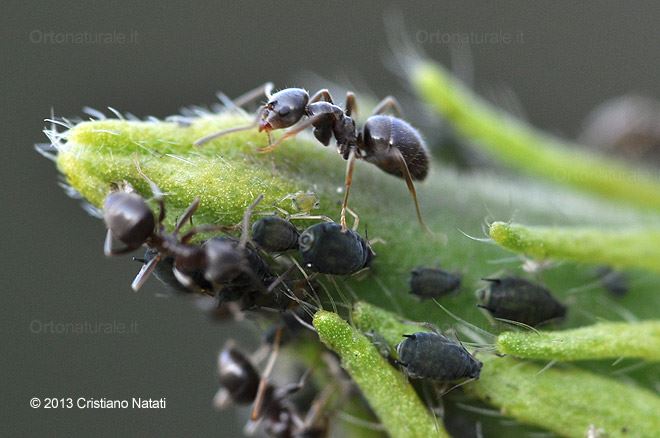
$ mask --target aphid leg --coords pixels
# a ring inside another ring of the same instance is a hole
[[[318,101],[323,100],[330,103],[334,103],[331,95],[328,90],[324,88],[318,91],[312,96],[310,98],[308,102],[308,104],[314,103]]]
[[[180,230],[185,223],[189,220],[199,207],[200,202],[200,198],[196,197],[184,212],[177,222],[173,231],[173,235],[177,235]]]
[[[346,210],[354,219],[354,221],[352,229],[353,231],[357,231],[358,229],[360,220],[358,215],[351,209],[347,207],[346,206]]]
[[[356,157],[355,149],[351,149],[347,162],[346,174],[345,179],[345,190],[340,216],[340,223],[343,231],[347,231],[346,222],[346,211],[348,207],[348,201],[350,190],[352,184],[352,180]]]
[[[354,93],[349,91],[346,95],[346,100],[344,110],[346,115],[350,117],[353,113],[357,113],[357,104],[356,97]]]
[[[158,254],[147,263],[148,264],[143,265],[141,269],[131,284],[131,288],[136,292],[141,288],[153,271],[160,260],[160,255]]]
[[[248,125],[231,128],[219,131],[208,135],[196,140],[193,144],[195,146],[201,146],[210,141],[220,137],[231,133],[249,130],[256,128],[261,118],[264,107],[263,106],[258,110],[253,122]]]
[[[309,215],[305,213],[297,213],[292,215],[288,214],[287,220],[322,220],[326,222],[333,222],[335,221],[327,216],[321,215]]]
[[[242,225],[242,231],[239,246],[241,248],[245,248],[247,244],[249,237],[249,221],[252,214],[257,205],[263,200],[265,194],[260,194],[248,207],[245,211],[243,217],[241,227]]]
[[[159,204],[159,212],[158,221],[159,227],[165,218],[166,213],[164,201],[164,196],[162,192],[158,186],[143,172],[138,161],[137,157],[135,157],[134,160],[138,174],[147,182],[154,198]]]
[[[287,139],[294,137],[299,133],[303,131],[311,126],[320,120],[327,116],[327,113],[320,113],[301,122],[288,130],[280,137],[276,141],[269,144],[268,146],[258,149],[258,152],[263,153],[271,152],[273,150]]]
[[[273,369],[279,350],[282,333],[282,327],[279,327],[276,332],[272,350],[269,360],[260,380],[256,397],[255,398],[253,409],[251,413],[251,420],[255,421],[261,417],[261,413],[263,406],[265,393],[268,386],[268,379]]]
[[[256,88],[248,91],[237,97],[233,100],[233,104],[237,107],[242,107],[264,96],[268,99],[270,99],[272,90],[274,88],[274,84],[271,82],[267,82]]]
[[[415,206],[418,221],[423,230],[432,236],[434,234],[426,224],[423,219],[417,196],[416,190],[414,185],[413,180],[405,160],[403,156],[399,150],[395,148],[392,148],[392,152],[394,153],[397,158],[399,162],[400,169],[405,180],[409,191],[413,199]]]
[[[382,114],[390,110],[398,117],[402,117],[401,116],[403,112],[399,103],[397,99],[392,96],[387,96],[377,104],[372,113],[373,115],[377,115]]]
[[[131,247],[126,247],[119,249],[113,249],[112,244],[113,239],[111,231],[108,228],[106,235],[104,243],[104,256],[112,256],[121,255],[132,251],[136,249]]]

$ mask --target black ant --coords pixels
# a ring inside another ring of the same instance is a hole
[[[397,100],[390,96],[380,101],[359,132],[352,115],[356,110],[356,101],[354,93],[348,92],[344,109],[336,105],[327,89],[322,89],[310,97],[306,90],[298,88],[287,88],[271,95],[272,84],[268,84],[262,89],[269,101],[260,107],[252,124],[220,131],[197,140],[194,144],[199,146],[221,136],[234,132],[251,129],[258,126],[259,132],[264,131],[269,134],[269,145],[260,149],[261,153],[271,151],[287,139],[292,137],[309,127],[314,127],[313,132],[318,141],[327,146],[334,135],[338,152],[347,162],[344,197],[341,212],[341,220],[342,230],[346,230],[346,213],[355,160],[362,159],[375,165],[386,172],[404,179],[414,201],[418,220],[420,224],[426,231],[430,231],[423,220],[413,180],[425,180],[429,169],[429,159],[425,144],[417,130],[400,118],[401,110]],[[274,142],[270,141],[270,131],[292,127]],[[397,116],[383,115],[387,110],[393,110]]]
[[[259,196],[246,211],[242,222],[243,234],[240,240],[229,237],[212,238],[202,245],[188,243],[195,235],[203,232],[226,231],[236,228],[219,225],[209,225],[194,227],[180,237],[179,233],[184,224],[188,221],[199,207],[199,198],[195,199],[178,220],[172,233],[166,233],[164,228],[165,208],[162,193],[156,184],[147,177],[136,163],[138,172],[148,183],[159,205],[158,219],[141,195],[130,191],[116,191],[109,194],[104,201],[104,219],[108,229],[103,252],[108,256],[117,255],[132,251],[145,244],[151,251],[151,257],[144,265],[132,283],[132,288],[137,292],[162,259],[173,257],[173,272],[177,280],[189,289],[198,290],[200,273],[215,288],[225,286],[235,286],[237,281],[245,283],[245,276],[250,280],[262,280],[270,275],[266,264],[255,250],[248,245],[247,237],[249,217],[257,204],[264,196]],[[119,249],[113,249],[112,244],[113,237],[124,243],[126,247]]]
[[[217,226],[208,226],[196,227],[179,237],[179,232],[183,226],[192,216],[199,206],[199,198],[195,198],[176,223],[172,233],[166,233],[163,224],[166,212],[162,193],[155,183],[143,174],[138,164],[138,172],[148,182],[156,200],[159,205],[159,213],[157,217],[141,196],[129,190],[114,191],[105,198],[103,212],[104,220],[108,228],[104,246],[104,252],[107,257],[131,252],[143,245],[157,252],[142,268],[134,280],[131,286],[133,290],[138,291],[163,257],[174,256],[174,266],[198,266],[203,258],[203,251],[198,245],[187,244],[195,235],[201,232],[216,230],[222,228]],[[112,243],[114,237],[123,243],[126,247],[118,249],[113,248]]]
[[[276,337],[266,369],[261,376],[248,357],[234,347],[231,341],[227,344],[218,357],[218,372],[220,389],[216,395],[214,402],[218,408],[223,408],[231,402],[244,405],[253,404],[250,427],[255,427],[259,422],[263,422],[265,432],[268,436],[282,437],[325,436],[327,426],[317,420],[330,395],[329,391],[325,391],[314,403],[306,416],[302,418],[289,398],[293,394],[303,388],[306,374],[300,382],[281,386],[276,386],[267,381],[271,372],[278,352],[281,333],[278,329]]]

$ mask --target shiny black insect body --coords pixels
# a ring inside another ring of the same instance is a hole
[[[419,267],[411,271],[409,283],[410,287],[410,293],[423,299],[432,298],[438,298],[449,294],[459,289],[461,282],[461,275],[446,271],[442,269],[434,268],[429,268]]]
[[[197,140],[195,144],[200,145],[225,134],[258,127],[260,131],[270,131],[289,128],[278,140],[261,149],[262,152],[271,151],[284,141],[311,127],[317,140],[327,146],[334,136],[339,154],[348,161],[345,183],[345,191],[341,214],[341,225],[346,230],[346,222],[345,218],[355,159],[362,159],[377,166],[383,171],[404,179],[414,201],[419,222],[426,229],[417,200],[414,180],[423,180],[427,176],[429,165],[428,153],[424,142],[416,129],[400,118],[400,108],[398,102],[392,97],[388,97],[379,103],[360,131],[352,116],[356,108],[355,94],[348,92],[344,109],[334,103],[328,89],[322,89],[310,97],[307,91],[299,88],[287,88],[271,95],[272,84],[264,89],[264,93],[268,98],[268,102],[259,108],[254,124],[221,131]],[[397,116],[383,115],[389,110],[394,110]]]
[[[213,286],[205,279],[203,271],[198,269],[191,273],[190,277],[195,287],[190,288],[181,283],[174,272],[175,257],[171,256],[161,257],[160,261],[153,270],[153,275],[166,286],[175,291],[188,293],[193,289],[203,291],[211,291]],[[152,260],[159,255],[158,251],[152,248],[148,248],[145,253],[142,259],[134,258],[137,261],[139,261],[146,265]]]
[[[219,229],[215,226],[193,228],[180,237],[179,232],[183,226],[192,216],[199,206],[199,198],[193,201],[177,222],[172,233],[166,233],[163,224],[165,216],[165,207],[162,194],[155,184],[143,175],[149,183],[159,205],[159,213],[157,218],[144,199],[136,193],[125,191],[116,191],[109,194],[104,201],[104,220],[108,229],[104,246],[104,253],[108,256],[118,255],[132,251],[144,245],[153,250],[152,257],[146,262],[132,283],[132,288],[137,292],[162,259],[168,257],[173,257],[175,266],[199,268],[200,261],[203,257],[203,250],[197,245],[189,244],[190,239],[200,232]],[[119,249],[113,248],[113,238],[122,242],[126,247]]]
[[[337,275],[349,275],[369,266],[374,256],[368,242],[353,230],[342,230],[340,223],[322,222],[308,228],[300,235],[299,246],[303,264],[314,272]]]
[[[224,404],[228,396],[234,403],[241,404],[249,404],[253,402],[257,394],[260,381],[260,376],[248,358],[238,350],[232,346],[228,346],[221,351],[218,357],[218,374],[220,386],[223,391],[219,393],[220,404]]]
[[[321,409],[316,410],[305,418],[301,417],[289,397],[303,387],[302,382],[287,385],[275,386],[267,381],[268,369],[262,377],[247,357],[230,343],[220,353],[218,359],[218,372],[220,387],[214,401],[217,407],[222,408],[231,403],[246,405],[254,403],[251,420],[261,422],[267,436],[287,438],[310,436],[323,436],[324,429],[317,424],[316,417]],[[276,346],[271,358],[273,359],[278,347]]]
[[[612,269],[612,268],[606,266],[604,267],[600,267],[597,271],[597,275],[602,287],[615,297],[622,297],[626,295],[630,289],[630,282],[626,274]]]
[[[277,216],[267,216],[256,221],[252,226],[252,240],[260,247],[268,252],[282,252],[298,248],[298,243],[299,233],[296,227],[290,222]]]
[[[438,333],[430,332],[419,332],[411,335],[404,335],[406,339],[398,344],[397,349],[399,363],[403,366],[405,371],[410,377],[420,379],[428,379],[443,382],[448,382],[466,378],[478,378],[483,364],[474,358],[461,344]]]
[[[499,279],[484,279],[491,284],[477,293],[480,300],[479,306],[485,309],[495,318],[523,323],[530,326],[535,326],[553,320],[563,318],[567,311],[566,307],[554,298],[550,292],[545,288],[522,278],[512,277],[503,277]]]

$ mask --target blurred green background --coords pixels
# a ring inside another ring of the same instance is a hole
[[[2,286],[8,305],[3,306],[2,428],[8,436],[77,435],[238,436],[242,426],[231,410],[218,415],[210,406],[216,389],[215,355],[226,339],[242,336],[246,345],[256,345],[256,336],[242,325],[217,325],[185,301],[157,296],[163,286],[152,280],[136,295],[128,287],[139,266],[126,258],[107,259],[102,255],[103,223],[89,216],[58,187],[55,167],[34,152],[33,144],[47,141],[40,132],[52,106],[57,115],[76,117],[84,106],[101,109],[109,106],[141,116],[165,117],[190,104],[212,104],[219,89],[232,97],[270,79],[279,87],[316,85],[309,72],[334,82],[368,88],[377,96],[410,94],[397,76],[386,68],[388,32],[401,32],[383,25],[388,9],[403,13],[408,38],[432,58],[449,64],[451,47],[428,34],[510,34],[514,40],[471,45],[476,87],[481,92],[508,87],[515,92],[533,125],[567,137],[575,137],[587,112],[606,99],[630,92],[660,97],[659,67],[660,5],[650,2],[575,4],[571,2],[381,2],[226,2],[202,1],[185,5],[151,1],[27,2],[3,0],[0,24],[2,140]],[[59,410],[30,409],[28,401],[33,397],[129,398],[133,396],[167,398],[167,410]],[[132,334],[56,334],[43,327],[50,323],[105,323],[138,324]],[[115,33],[111,41],[67,41],[63,34]]]

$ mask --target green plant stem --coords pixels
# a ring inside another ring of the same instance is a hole
[[[509,358],[501,358],[482,354],[478,357],[484,363],[479,380],[465,385],[466,390],[488,403],[500,408],[503,414],[513,417],[521,422],[546,428],[562,435],[583,437],[591,424],[604,429],[611,436],[627,436],[622,430],[626,428],[632,436],[651,436],[660,429],[657,413],[660,406],[660,399],[644,390],[630,386],[574,368],[558,370],[553,369],[545,370],[539,365],[519,361]],[[414,332],[413,325],[405,324],[394,314],[365,303],[358,303],[352,316],[355,323],[361,330],[379,333],[393,348],[401,340],[401,334]],[[637,333],[639,340],[645,339]],[[609,395],[617,393],[617,398]]]
[[[627,202],[642,207],[660,209],[660,182],[655,174],[640,169],[636,169],[618,161],[586,152],[584,147],[559,140],[538,131],[521,121],[494,107],[476,95],[439,65],[431,62],[421,61],[412,70],[411,79],[420,96],[428,102],[453,125],[460,134],[477,142],[480,147],[494,157],[509,166],[534,175],[613,199]]]
[[[522,358],[548,360],[571,361],[616,358],[638,358],[650,361],[660,361],[660,321],[644,321],[637,323],[601,323],[572,330],[543,332],[506,332],[499,335],[497,339],[497,348],[499,352]]]
[[[660,229],[602,229],[579,227],[530,227],[518,224],[495,222],[490,227],[489,234],[494,241],[505,248],[538,259],[556,259],[580,262],[610,265],[617,268],[643,268],[660,272]]]
[[[480,379],[472,384],[466,386],[466,390],[490,404],[498,407],[504,415],[514,417],[520,422],[545,428],[563,436],[581,438],[585,436],[590,426],[602,430],[602,436],[613,437],[656,437],[660,428],[660,399],[654,394],[643,389],[572,367],[559,369],[553,368],[544,370],[542,366],[510,358],[486,357],[482,356],[483,366]]]
[[[393,437],[410,438],[417,437],[421,438],[434,436],[448,437],[442,426],[435,420],[403,376],[388,364],[366,337],[349,325],[336,314],[320,310],[315,316],[313,322],[321,340],[341,357],[342,365],[359,387],[372,408],[386,429],[389,435]]]

